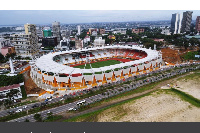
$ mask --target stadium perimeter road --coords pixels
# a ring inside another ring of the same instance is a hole
[[[169,83],[173,80],[177,80],[175,79],[188,75],[192,74],[191,73],[190,71],[189,73],[182,75],[179,76],[174,78],[169,79],[165,81],[163,81],[153,88],[153,89],[145,91],[140,93],[134,94],[125,97],[119,98],[121,99],[116,99],[109,102],[103,104],[99,106],[88,109],[84,111],[75,113],[70,115],[65,112],[72,108],[77,108],[77,103],[78,101],[64,105],[47,110],[39,112],[38,113],[39,115],[40,113],[42,118],[46,118],[47,116],[47,112],[49,112],[49,111],[53,113],[53,115],[57,115],[60,114],[65,115],[63,119],[61,120],[77,116],[91,112],[104,108],[105,108],[112,105],[128,100],[136,97],[141,96],[148,93],[152,92],[159,89],[160,87],[165,85]],[[26,116],[12,120],[8,121],[9,122],[23,122],[27,119],[31,122],[35,122],[34,115],[36,114],[32,114],[27,116]],[[88,98],[85,98],[85,99],[87,103],[95,103],[93,102],[94,100],[92,99],[98,99],[100,97],[104,98],[105,96],[98,94],[99,95],[92,96]]]

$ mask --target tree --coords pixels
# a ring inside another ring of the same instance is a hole
[[[40,114],[36,114],[35,113],[34,118],[37,122],[42,122],[42,118]]]
[[[13,104],[11,103],[13,102],[8,99],[7,98],[4,102],[4,106],[7,106]]]
[[[30,122],[27,118],[24,122]]]
[[[199,40],[196,38],[193,37],[189,39],[189,44],[190,42],[193,47],[195,44],[200,44]]]
[[[7,60],[0,52],[0,63],[5,63]]]

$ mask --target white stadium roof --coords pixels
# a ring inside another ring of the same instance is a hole
[[[158,51],[144,48],[141,48],[137,46],[119,46],[116,45],[112,46],[107,46],[103,47],[91,48],[80,50],[63,51],[61,52],[50,53],[41,57],[38,59],[36,61],[35,65],[42,71],[57,73],[75,74],[78,73],[88,73],[99,72],[123,67],[146,62],[146,61],[150,61],[153,59],[158,59],[156,58],[160,56],[159,55]],[[53,57],[57,55],[66,54],[70,54],[76,52],[87,51],[94,50],[98,50],[101,49],[126,49],[141,50],[146,52],[148,56],[142,59],[128,62],[124,63],[117,64],[109,66],[102,67],[98,68],[86,69],[75,68],[58,63],[54,61],[53,62]]]

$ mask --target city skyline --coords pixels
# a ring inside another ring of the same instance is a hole
[[[28,23],[37,24],[50,24],[55,21],[56,21],[67,24],[76,23],[85,23],[104,22],[117,22],[138,21],[154,21],[171,20],[171,15],[175,13],[180,13],[182,16],[182,13],[187,10],[0,10],[0,25],[15,25]],[[200,16],[200,10],[193,10],[192,20],[196,20],[196,16]]]

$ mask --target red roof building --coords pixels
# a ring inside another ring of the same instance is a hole
[[[19,85],[21,84],[15,84],[11,85],[2,87],[0,87],[0,92],[3,91],[14,89],[15,89],[21,86]]]

